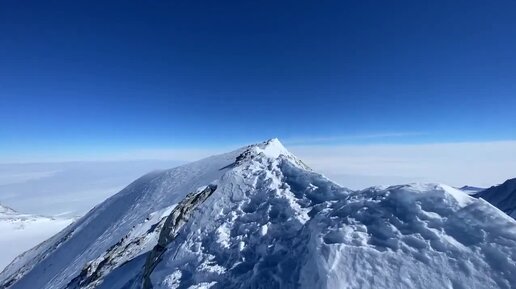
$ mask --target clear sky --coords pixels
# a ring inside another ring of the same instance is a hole
[[[191,148],[204,149],[249,143],[278,136],[284,143],[330,145],[370,143],[420,144],[458,142],[484,142],[516,139],[516,1],[276,1],[90,1],[29,1],[8,0],[0,2],[0,161],[29,161],[43,155],[78,157],[137,149]]]

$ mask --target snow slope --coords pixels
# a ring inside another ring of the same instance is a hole
[[[150,173],[138,179],[121,191],[93,209],[71,226],[62,231],[34,250],[29,253],[31,258],[25,258],[20,262],[13,263],[0,274],[0,287],[13,285],[12,288],[63,288],[86,267],[88,262],[98,259],[113,246],[120,241],[136,227],[143,227],[153,216],[179,202],[189,193],[204,185],[217,180],[232,168],[228,165],[233,163],[235,159],[245,148],[234,152],[209,158],[166,171]]]
[[[166,171],[144,176],[93,210],[76,223],[28,253],[31,261],[26,258],[9,266],[0,276],[0,288],[173,288],[475,288],[513,288],[516,283],[516,222],[483,200],[470,197],[461,191],[445,185],[429,184],[415,184],[353,191],[339,186],[323,176],[312,171],[274,139],[263,143]]]
[[[473,196],[484,199],[510,216],[516,219],[516,178],[505,181],[503,184],[489,188],[478,193]]]
[[[56,215],[83,216],[93,207],[119,191],[132,181],[146,173],[159,169],[164,169],[187,163],[175,161],[152,161],[117,161],[33,163],[18,163],[10,164],[0,163],[0,203],[7,204],[23,212],[28,212],[32,214],[52,216]]]
[[[73,218],[48,217],[25,214],[21,214],[10,208],[0,204],[0,270],[2,270],[17,256],[26,251],[55,234],[73,222]]]

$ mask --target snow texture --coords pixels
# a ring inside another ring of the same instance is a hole
[[[455,188],[438,184],[415,184],[385,187],[375,187],[359,191],[349,190],[312,171],[284,148],[278,140],[273,140],[163,172],[144,176],[93,210],[79,221],[30,252],[31,260],[23,259],[10,265],[0,276],[0,288],[110,288],[176,288],[433,288],[514,288],[516,283],[516,222],[482,199],[476,199]]]

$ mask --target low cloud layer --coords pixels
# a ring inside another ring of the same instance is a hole
[[[153,170],[174,167],[182,163],[175,161],[106,161],[102,162],[39,163],[17,164],[0,164],[0,202],[21,212],[27,213],[49,215],[63,214],[74,215],[83,215],[95,205],[122,189],[137,178]]]
[[[461,186],[466,184],[486,187],[500,183],[509,178],[516,177],[516,141],[502,141],[498,142],[444,143],[430,144],[378,145],[347,145],[325,146],[293,146],[288,148],[316,170],[320,171],[341,184],[353,188],[361,188],[374,185],[384,185],[413,182],[437,182],[457,186]]]
[[[288,149],[317,171],[346,187],[353,189],[359,189],[376,185],[389,185],[416,182],[435,182],[458,186],[469,185],[487,187],[500,183],[507,179],[516,177],[516,141],[492,142],[388,145],[287,145]],[[195,150],[142,150],[131,152],[121,152],[106,159],[98,158],[92,162],[17,164],[0,164],[0,202],[26,213],[51,214],[64,213],[82,215],[93,206],[118,191],[143,174],[156,169],[170,168],[181,164],[239,147]],[[161,159],[158,161],[145,161],[141,159]],[[132,161],[112,161],[116,160],[133,159]]]

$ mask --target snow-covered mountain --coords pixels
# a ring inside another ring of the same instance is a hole
[[[277,139],[269,141],[165,171],[145,175],[92,210],[77,222],[19,258],[0,274],[0,288],[26,289],[101,288],[341,288],[513,288],[516,283],[516,221],[481,199],[476,199],[452,187],[434,184],[413,184],[353,191],[342,187],[314,172],[284,148]]]
[[[516,219],[516,178],[506,180],[503,184],[491,187],[476,194],[474,196],[478,198],[482,198],[512,217]]]
[[[465,185],[465,186],[458,188],[460,190],[469,195],[473,195],[478,193],[486,189],[484,188],[482,188],[473,186]]]
[[[25,214],[19,213],[10,208],[0,204],[0,270],[4,269],[15,257],[26,251],[55,234],[73,222],[73,218],[49,217]]]

